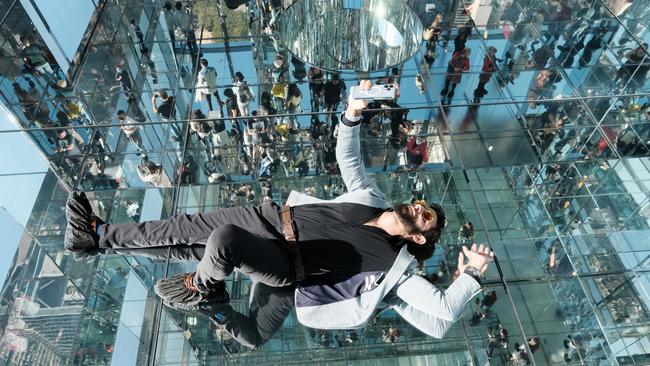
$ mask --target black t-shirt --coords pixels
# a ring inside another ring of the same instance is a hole
[[[324,73],[320,70],[318,71],[314,71],[316,70],[312,68],[308,70],[307,74],[310,81],[309,87],[316,92],[320,92],[322,90],[323,86]]]
[[[223,132],[226,128],[224,120],[215,120],[213,123],[214,128],[214,132],[217,133]]]
[[[400,250],[398,244],[402,239],[397,236],[391,236],[382,229],[363,224],[382,214],[386,210],[353,203],[320,203],[318,204],[302,205],[293,207],[293,215],[296,226],[300,251],[304,264],[306,276],[326,276],[333,279],[368,271],[388,271],[395,260]]]
[[[229,111],[232,110],[238,110],[238,104],[236,98],[228,98],[225,103]]]
[[[164,100],[158,108],[158,113],[163,117],[167,119],[171,119],[174,118],[175,112],[175,97],[171,96],[170,96],[165,100]]]
[[[344,82],[340,79],[338,83],[334,83],[333,81],[329,81],[324,84],[324,97],[325,103],[330,104],[335,104],[341,102],[341,92],[344,87],[345,89]]]
[[[57,136],[56,143],[56,147],[60,149],[65,152],[67,151],[68,146],[72,145],[72,137],[71,133],[68,132],[65,137],[61,137]]]

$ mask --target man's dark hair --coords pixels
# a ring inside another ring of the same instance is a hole
[[[196,119],[205,119],[205,116],[200,109],[195,109],[193,112],[193,118]]]
[[[116,115],[120,116],[119,115],[125,114],[127,113],[123,110],[118,110],[116,114]]]
[[[200,60],[200,65],[204,66],[208,66],[208,60],[204,58],[203,58],[201,59]]]
[[[436,213],[436,225],[427,231],[420,233],[425,237],[426,241],[424,244],[419,244],[407,240],[406,242],[409,253],[415,256],[418,261],[425,260],[431,257],[435,250],[435,245],[440,239],[444,228],[446,224],[446,216],[443,208],[437,204],[429,204],[429,208]]]
[[[177,10],[181,10],[183,6],[182,2],[178,1],[175,3],[175,7]]]

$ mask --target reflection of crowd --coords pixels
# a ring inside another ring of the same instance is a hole
[[[522,106],[520,119],[525,128],[529,128],[534,144],[543,160],[556,160],[589,159],[615,156],[617,151],[626,155],[643,155],[650,139],[650,123],[638,113],[639,109],[646,110],[648,102],[642,97],[624,97],[617,100],[617,110],[607,112],[608,100],[602,100],[605,109],[590,116],[581,101],[561,102],[564,93],[561,89],[578,88],[580,94],[607,94],[634,93],[642,90],[650,67],[647,43],[640,44],[617,33],[618,28],[608,21],[608,11],[600,4],[589,6],[583,2],[569,2],[562,0],[553,0],[542,3],[532,3],[522,7],[503,5],[495,16],[503,25],[503,34],[508,42],[499,49],[491,45],[488,30],[483,34],[487,44],[481,56],[483,60],[473,98],[466,96],[466,100],[479,105],[492,86],[501,94],[506,84],[527,86],[527,108]],[[438,48],[450,54],[446,62],[447,69],[441,91],[442,105],[451,104],[470,69],[470,58],[473,54],[467,44],[477,29],[471,18],[456,30],[452,30],[445,24],[441,12],[423,31],[424,44],[423,58],[428,69],[434,62]],[[575,74],[571,68],[578,70],[603,64],[610,77],[611,84],[603,83],[601,76],[594,86],[594,80],[577,75],[570,80],[565,80],[565,75]],[[424,92],[423,75],[417,74],[416,85]],[[619,58],[610,62],[602,61],[601,56]],[[602,127],[591,127],[602,119],[606,120]],[[447,42],[453,40],[453,48],[447,49]],[[599,102],[589,108],[599,109]],[[532,79],[519,77],[532,74]],[[620,119],[631,120],[632,123],[625,123]],[[561,71],[560,67],[567,69],[566,73]]]
[[[478,31],[471,17],[457,29],[452,29],[442,13],[435,15],[423,31],[424,46],[423,61],[430,66],[434,63],[439,50],[451,46],[441,93],[444,104],[451,103],[470,71],[470,56],[482,60],[472,101],[478,105],[493,88],[517,83],[525,70],[533,71],[527,94],[527,107],[520,119],[529,128],[532,141],[543,159],[560,160],[616,156],[616,151],[628,155],[644,155],[650,137],[645,104],[637,98],[620,98],[615,113],[597,105],[589,107],[603,112],[591,117],[582,102],[561,102],[558,88],[566,82],[557,66],[583,68],[600,61],[598,52],[608,47],[618,52],[621,60],[613,78],[613,93],[634,92],[641,89],[648,73],[647,44],[635,45],[631,39],[615,38],[612,25],[603,21],[604,11],[601,6],[587,7],[583,3],[552,0],[546,6],[531,4],[524,7],[502,6],[497,15],[503,23],[507,43],[499,49],[488,44],[483,51],[473,52],[468,45]],[[275,42],[278,16],[286,5],[260,0],[250,10],[250,26],[266,33],[276,52],[269,66],[263,59],[259,89],[250,84],[240,70],[222,86],[215,66],[199,53],[196,40],[197,20],[191,2],[169,1],[161,6],[161,22],[167,27],[173,51],[178,54],[187,54],[199,68],[194,76],[183,64],[178,77],[192,80],[193,112],[189,126],[184,125],[177,94],[163,88],[153,92],[151,108],[157,119],[173,130],[172,142],[182,142],[187,127],[195,143],[187,152],[199,166],[219,156],[229,172],[218,177],[245,175],[270,177],[281,172],[287,176],[332,173],[336,171],[331,155],[341,105],[345,106],[347,91],[343,75],[322,70],[290,55]],[[41,102],[40,95],[49,88],[65,95],[66,83],[53,56],[34,31],[24,31],[19,38],[20,58],[5,60],[5,75],[14,80],[14,91],[31,126],[46,129],[84,125],[85,113],[75,119],[63,103]],[[127,116],[117,118],[124,136],[142,156],[148,149],[148,128],[139,124],[148,121],[141,108],[139,80],[143,78],[154,84],[159,83],[151,37],[135,16],[125,24],[130,40],[138,46],[133,52],[138,65],[128,65],[124,48],[115,46],[110,51],[115,67],[106,69],[126,100],[120,108]],[[408,110],[398,105],[399,91],[395,99],[376,103],[375,107],[387,110],[367,119],[367,136],[389,139],[391,147],[403,152],[401,164],[416,167],[428,161],[428,141],[414,132],[406,117]],[[71,128],[67,131],[45,130],[40,141],[53,152],[66,157],[60,161],[71,171],[81,171],[80,160],[70,157],[84,152],[84,141],[94,141],[93,133],[99,134],[98,140],[111,140],[105,131],[89,132]],[[399,90],[401,72],[396,67],[377,83],[394,83]],[[416,86],[424,93],[428,72],[416,75]],[[162,166],[165,175],[174,175],[159,158],[150,152],[147,157]],[[296,113],[324,113],[310,115],[311,125],[305,124]],[[594,127],[593,117],[614,123]],[[93,70],[99,80],[111,81],[101,70]],[[397,162],[396,155],[389,152],[385,160],[391,165]],[[302,94],[300,82],[307,81],[309,93]],[[390,134],[381,130],[386,119],[390,121]]]

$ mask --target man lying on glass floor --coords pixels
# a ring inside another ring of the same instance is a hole
[[[147,248],[205,246],[195,272],[160,279],[154,288],[166,306],[182,311],[203,313],[217,324],[228,328],[227,312],[229,297],[223,280],[236,269],[245,274],[253,281],[273,287],[296,286],[295,299],[297,318],[305,326],[321,329],[347,329],[365,326],[381,308],[391,307],[407,321],[428,335],[440,338],[459,317],[465,304],[481,290],[480,277],[486,270],[494,254],[488,247],[474,245],[459,252],[458,276],[446,290],[442,291],[412,271],[416,261],[431,257],[446,222],[443,207],[419,201],[389,208],[386,197],[366,171],[360,152],[359,129],[367,100],[357,99],[350,93],[347,110],[342,117],[337,140],[336,157],[348,192],[328,202],[293,191],[284,207],[269,202],[260,206],[222,208],[213,212],[174,216],[169,219],[132,224],[106,224],[93,214],[90,204],[83,192],[74,191],[67,202],[66,213],[68,224],[65,236],[66,249],[78,257]],[[361,81],[359,88],[364,92],[372,87],[371,81]]]

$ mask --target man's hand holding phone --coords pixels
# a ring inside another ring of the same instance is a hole
[[[352,92],[355,88],[360,91],[365,91],[369,90],[372,86],[372,82],[368,80],[361,80],[358,86],[352,88],[351,92],[349,93],[346,112],[346,115],[355,117],[361,115],[362,110],[366,107],[368,103],[368,99],[357,99],[353,96],[356,94]]]

